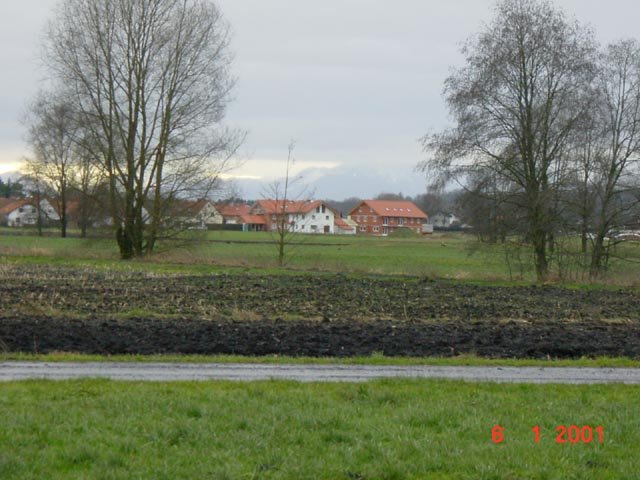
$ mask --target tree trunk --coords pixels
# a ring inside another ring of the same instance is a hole
[[[588,246],[588,233],[586,224],[583,223],[583,225],[581,231],[581,252],[584,256],[587,252]]]
[[[134,244],[133,232],[132,225],[126,225],[121,226],[117,229],[116,238],[119,246],[121,259],[126,260],[132,259],[135,255]]]
[[[85,192],[86,192],[86,187],[83,187],[83,192],[81,193],[81,197],[80,204],[78,210],[78,221],[81,233],[80,234],[81,238],[86,238],[87,234],[88,214],[88,207],[87,203],[88,201],[88,197]]]
[[[285,241],[284,232],[280,232],[279,245],[279,249],[278,264],[280,267],[284,266],[285,252]]]
[[[62,239],[67,237],[67,225],[68,221],[67,216],[67,207],[66,192],[64,189],[61,191],[60,206],[60,215],[61,235]]]
[[[136,256],[136,227],[134,205],[134,199],[131,193],[133,189],[131,187],[125,194],[124,216],[122,224],[118,228],[116,236],[120,250],[121,259],[127,260]]]
[[[602,269],[602,262],[604,255],[604,240],[599,234],[595,240],[591,256],[590,273],[590,277],[593,279],[597,278],[600,274]]]
[[[543,282],[548,279],[549,269],[546,248],[547,244],[546,233],[544,230],[538,230],[532,235],[532,239],[535,256],[535,264],[537,280]]]

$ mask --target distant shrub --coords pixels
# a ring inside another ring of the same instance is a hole
[[[392,231],[389,235],[389,237],[398,238],[418,238],[421,236],[413,230],[409,228],[405,227],[400,227]]]

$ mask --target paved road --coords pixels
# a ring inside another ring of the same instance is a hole
[[[330,365],[292,365],[236,364],[122,363],[107,362],[97,363],[0,362],[0,381],[7,381],[39,378],[56,380],[94,377],[133,381],[169,381],[224,380],[249,381],[275,379],[309,382],[357,382],[389,377],[454,379],[458,380],[521,383],[557,383],[580,384],[613,383],[640,384],[640,369],[622,368],[575,368],[505,367],[392,366]]]

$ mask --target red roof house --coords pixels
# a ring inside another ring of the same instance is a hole
[[[224,219],[224,224],[242,224],[242,217],[250,214],[251,209],[251,205],[246,204],[232,203],[227,204],[218,204],[216,207]]]
[[[380,235],[388,235],[398,228],[408,228],[418,233],[422,233],[422,225],[428,222],[428,216],[417,207],[414,203],[407,201],[365,200],[356,205],[349,213],[349,218],[357,223],[357,234]]]

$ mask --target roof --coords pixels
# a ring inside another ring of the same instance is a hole
[[[77,215],[79,211],[80,207],[80,201],[76,200],[71,200],[67,199],[66,204],[66,216],[71,217]],[[56,200],[55,198],[43,198],[42,201],[46,201],[53,209],[57,215],[61,216],[61,202]]]
[[[191,214],[196,215],[201,212],[203,208],[212,203],[206,199],[200,199],[198,200],[181,200],[179,204],[182,209],[188,210]]]
[[[413,202],[407,201],[368,200],[365,200],[351,210],[350,215],[357,214],[358,208],[364,204],[368,205],[378,216],[428,219],[427,215],[418,208]]]
[[[353,230],[356,228],[355,223],[339,217],[335,217],[335,225],[339,228],[343,230]],[[353,225],[350,223],[354,223]]]
[[[257,200],[256,205],[266,214],[278,214],[283,212],[283,205],[285,213],[307,213],[314,209],[318,206],[324,204],[324,202],[318,200],[314,201],[296,201],[288,200],[285,202],[282,200]],[[326,208],[330,208],[326,205],[325,203]]]
[[[242,215],[241,214],[240,219],[243,224],[257,224],[262,225],[266,224],[265,218],[263,216],[259,215],[255,215],[245,214],[247,215]]]
[[[225,205],[221,204],[216,206],[217,210],[219,211],[221,215],[226,216],[237,216],[248,215],[251,210],[251,206],[247,204],[227,204]]]
[[[0,198],[0,215],[7,215],[19,208],[25,205],[33,203],[29,199]]]

